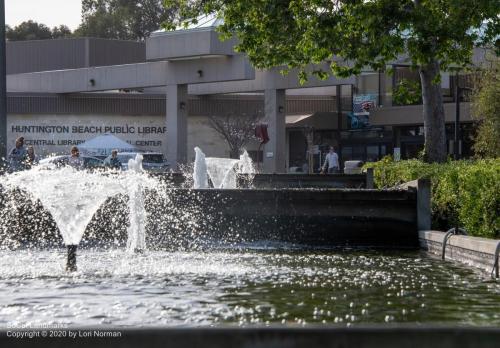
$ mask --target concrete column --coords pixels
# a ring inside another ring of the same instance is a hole
[[[7,156],[7,96],[6,73],[6,53],[5,30],[5,0],[0,0],[0,167],[3,163],[2,158]]]
[[[267,89],[264,94],[265,98],[265,116],[268,122],[268,133],[270,140],[264,147],[263,160],[263,168],[265,173],[285,173],[286,167],[286,124],[285,120],[286,110],[286,90],[282,89]]]
[[[367,168],[366,175],[366,189],[374,189],[374,169],[372,168]]]
[[[173,170],[177,170],[179,164],[185,164],[187,160],[187,111],[188,107],[187,102],[188,96],[186,83],[179,85],[168,85],[167,88],[166,123],[167,131],[166,137],[167,145],[167,159],[170,163]]]

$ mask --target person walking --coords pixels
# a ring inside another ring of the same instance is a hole
[[[9,168],[10,172],[14,172],[19,171],[25,169],[25,162],[27,158],[27,152],[24,146],[24,137],[20,137],[16,139],[15,146],[9,153],[8,158],[9,164]]]
[[[106,167],[109,168],[113,169],[117,169],[117,170],[121,169],[122,165],[120,161],[117,156],[118,152],[118,150],[114,149],[116,150],[112,150],[111,155],[110,157],[106,158],[104,162]]]
[[[326,155],[324,164],[323,165],[321,172],[323,175],[326,171],[328,174],[332,174],[339,173],[339,159],[337,154],[333,146],[330,146],[330,150],[328,154]]]
[[[71,156],[68,161],[68,164],[72,167],[76,169],[83,169],[84,167],[84,162],[82,158],[80,156],[79,150],[77,146],[73,146],[71,149]]]

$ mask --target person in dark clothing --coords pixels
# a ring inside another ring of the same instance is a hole
[[[111,155],[110,157],[106,158],[104,162],[106,167],[108,168],[115,169],[121,169],[122,165],[120,161],[117,156],[118,151],[116,150],[112,150]]]
[[[38,164],[38,157],[35,153],[34,147],[30,145],[30,146],[27,147],[27,155],[25,163],[26,168],[29,169],[33,168],[34,165]]]
[[[9,170],[12,172],[20,171],[25,169],[25,162],[27,158],[27,152],[24,146],[24,137],[20,137],[16,139],[15,146],[9,153],[8,157],[9,165]]]

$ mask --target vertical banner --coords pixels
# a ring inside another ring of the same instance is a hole
[[[369,120],[370,110],[376,107],[378,98],[376,94],[362,94],[358,95],[353,95],[353,112],[351,116],[351,128],[356,129],[364,128],[369,126]]]

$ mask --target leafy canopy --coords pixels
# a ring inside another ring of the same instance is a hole
[[[443,69],[452,64],[465,65],[469,63],[473,47],[481,44],[494,45],[499,49],[500,7],[499,1],[490,0],[306,0],[165,0],[165,6],[179,9],[175,20],[168,21],[163,25],[168,29],[195,22],[201,14],[215,14],[224,19],[224,23],[219,29],[225,38],[235,35],[241,40],[236,49],[247,53],[256,68],[268,68],[274,66],[298,67],[302,69],[308,64],[329,61],[332,71],[337,75],[343,77],[359,73],[368,67],[377,70],[385,68],[385,64],[407,54],[413,66],[426,66],[437,61]],[[325,72],[317,71],[318,75],[325,77]],[[300,77],[305,78],[303,69]],[[341,61],[333,57],[341,57]]]
[[[82,0],[82,23],[75,33],[78,36],[86,36],[113,39],[130,40],[143,40],[148,37],[154,31],[160,29],[161,23],[169,18],[171,11],[165,8],[162,0]]]
[[[51,30],[48,26],[31,20],[20,23],[20,24],[14,27],[6,26],[6,39],[10,41],[37,40],[52,39],[68,37],[71,37],[72,34],[70,29],[66,26],[62,25],[55,27]]]

